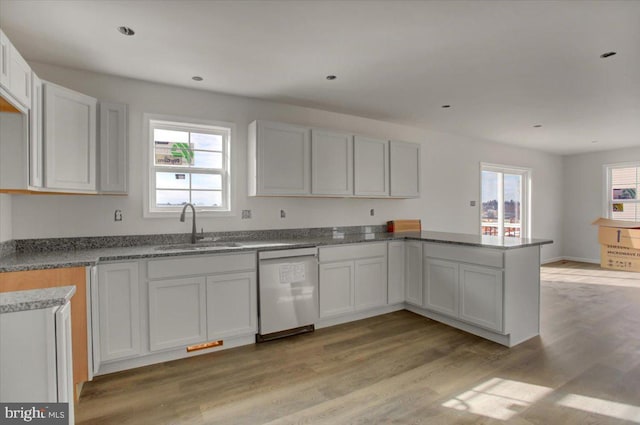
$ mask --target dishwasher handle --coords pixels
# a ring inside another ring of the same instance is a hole
[[[296,257],[311,256],[317,257],[318,251],[317,247],[312,247],[310,248],[303,248],[287,249],[267,251],[259,251],[258,256],[259,260],[275,259]]]

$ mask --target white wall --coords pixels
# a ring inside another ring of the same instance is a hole
[[[319,110],[157,84],[33,63],[36,73],[42,78],[102,99],[127,103],[129,107],[130,189],[128,197],[97,196],[35,196],[21,195],[13,197],[13,235],[14,239],[49,237],[189,232],[191,223],[179,223],[177,214],[175,219],[146,219],[142,218],[143,198],[143,133],[142,114],[146,112],[234,122],[237,128],[236,138],[232,145],[234,184],[236,200],[234,217],[199,219],[198,226],[208,231],[378,224],[394,218],[421,218],[425,229],[469,233],[479,233],[479,207],[469,207],[469,200],[479,200],[479,165],[480,161],[533,168],[533,237],[554,239],[556,244],[543,248],[543,259],[561,256],[562,187],[562,160],[560,156],[474,139]],[[264,119],[343,130],[383,138],[391,138],[422,143],[422,198],[415,200],[324,199],[298,198],[247,198],[246,157],[248,124],[255,119]],[[241,220],[239,214],[240,209],[252,209],[253,219]],[[121,209],[124,214],[124,222],[113,222],[114,209]],[[279,209],[287,210],[287,219],[280,219]],[[369,215],[370,208],[375,208],[375,218]]]
[[[634,161],[640,161],[640,147],[616,150],[568,156],[564,157],[564,213],[563,226],[564,256],[575,260],[599,263],[600,253],[597,238],[597,227],[590,224],[604,214],[604,197],[605,185],[603,165]]]
[[[0,242],[2,242],[13,239],[12,224],[12,200],[11,195],[4,194],[0,194]]]

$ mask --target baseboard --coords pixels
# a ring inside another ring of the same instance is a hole
[[[553,258],[545,259],[541,261],[541,265],[549,264],[552,263],[560,261],[565,260],[565,257],[555,257]]]
[[[576,257],[572,257],[566,256],[561,258],[563,260],[579,262],[587,263],[600,264],[600,259],[591,259]]]

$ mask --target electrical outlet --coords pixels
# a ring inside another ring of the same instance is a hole
[[[370,216],[375,216],[375,209],[371,208],[373,209],[370,209]]]
[[[281,208],[280,213],[280,218],[284,218],[286,217],[286,213],[284,209],[283,211]]]
[[[116,209],[114,213],[114,221],[119,222],[121,222],[123,219],[123,215],[121,210],[117,209]]]
[[[471,207],[475,207],[476,206],[476,202],[477,201],[474,200],[470,201],[470,205]]]
[[[250,210],[242,210],[242,214],[241,218],[244,219],[251,219],[252,217],[252,211]]]

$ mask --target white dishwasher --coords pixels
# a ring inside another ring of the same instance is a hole
[[[314,331],[314,325],[318,318],[318,271],[317,248],[301,248],[259,252],[259,278],[258,282],[259,310],[259,332],[256,336],[256,341],[261,342],[297,334]]]

